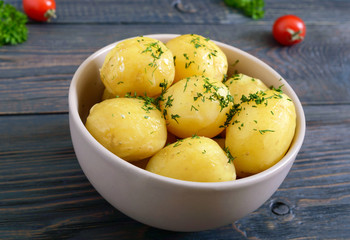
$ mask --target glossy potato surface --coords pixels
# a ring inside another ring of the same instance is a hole
[[[127,161],[137,161],[151,156],[158,151],[164,146],[167,139],[167,131],[165,121],[160,111],[154,106],[142,100],[134,98],[112,98],[96,104],[91,108],[90,113],[86,121],[86,127],[95,139],[110,151]]]
[[[222,81],[224,76],[227,72],[228,66],[226,55],[222,51],[214,42],[202,36],[194,34],[186,34],[172,39],[165,44],[170,49],[174,56],[175,60],[175,82],[185,78],[190,77],[194,75],[203,75],[215,80]]]
[[[202,76],[193,76],[180,81],[171,86],[164,95],[163,99],[160,103],[160,107],[166,118],[168,131],[181,138],[190,137],[194,135],[205,136],[210,138],[215,136],[225,129],[221,127],[226,120],[226,113],[228,113],[232,104],[228,89],[222,82],[213,80]]]
[[[296,114],[294,104],[286,95],[274,90],[268,90],[263,94],[260,93],[258,97],[266,99],[258,104],[254,101],[245,102],[241,104],[242,110],[233,117],[233,125],[228,126],[226,130],[226,139],[225,143],[234,159],[234,163],[236,170],[237,176],[244,177],[264,171],[278,162],[284,155],[288,149],[294,136],[296,124]]]
[[[235,180],[236,176],[234,166],[229,160],[224,151],[214,140],[204,137],[191,137],[176,142],[167,146],[154,155],[149,161],[146,167],[146,170],[164,176],[186,181],[207,182],[218,182]]]
[[[231,95],[233,96],[235,104],[239,104],[241,101],[242,95],[249,97],[249,94],[254,94],[259,91],[264,91],[268,90],[268,87],[259,79],[248,76],[240,73],[241,74],[236,74],[229,78],[225,83],[228,87]]]
[[[163,43],[158,40],[146,37],[135,37],[137,38],[127,39],[117,44],[107,55],[100,71],[101,79],[109,93],[123,97],[128,93],[140,95],[155,96],[161,94],[162,88],[158,84],[165,82],[170,86],[174,80],[175,70],[173,56],[171,52]]]

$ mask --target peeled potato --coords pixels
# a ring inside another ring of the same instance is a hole
[[[167,146],[154,155],[149,161],[146,167],[146,170],[164,176],[181,180],[201,182],[217,182],[235,180],[236,177],[234,165],[230,162],[224,150],[212,139],[204,137],[192,137],[177,141],[177,142]]]
[[[107,55],[100,71],[101,79],[108,91],[113,94],[123,97],[128,93],[140,95],[154,96],[159,95],[162,91],[162,87],[159,83],[164,83],[170,86],[174,79],[175,71],[173,57],[171,52],[163,43],[158,40],[146,37],[137,37],[135,38],[125,40],[117,44]]]
[[[242,95],[249,97],[249,94],[254,94],[259,91],[264,91],[268,90],[268,88],[260,79],[254,78],[251,77],[243,74],[235,74],[224,83],[228,86],[231,95],[233,96],[234,100],[234,104],[239,104],[241,101]]]
[[[240,112],[235,114],[232,120],[233,124],[228,126],[226,132],[226,140],[225,144],[234,158],[234,163],[238,177],[244,177],[264,171],[275,164],[284,156],[290,145],[294,136],[296,124],[296,114],[294,105],[287,95],[274,90],[268,90],[263,93],[257,94],[257,100],[264,100],[259,103],[254,100],[242,103]]]
[[[160,107],[166,118],[168,131],[181,138],[190,137],[194,135],[205,136],[210,138],[219,134],[224,129],[223,126],[226,119],[226,115],[229,111],[232,104],[228,88],[220,81],[214,81],[208,78],[201,76],[194,76],[182,80],[176,83],[169,88],[163,97],[164,100],[160,102]]]
[[[160,111],[153,105],[142,100],[133,98],[113,98],[94,105],[91,109],[88,117],[86,121],[86,127],[93,137],[105,147],[113,153],[127,161],[137,161],[151,156],[164,147],[167,137],[166,123]]]
[[[203,75],[221,82],[227,72],[228,66],[226,55],[222,51],[214,42],[202,36],[193,34],[187,34],[172,39],[165,44],[170,49],[174,56],[175,61],[175,78],[174,83],[182,79],[196,75]]]

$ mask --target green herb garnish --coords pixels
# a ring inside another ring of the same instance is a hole
[[[224,128],[229,126],[230,125],[232,120],[236,113],[240,112],[241,110],[242,109],[240,104],[234,104],[230,109],[228,113],[226,113],[226,120],[224,124],[220,126],[220,128]],[[235,122],[232,122],[232,125],[236,123],[238,123],[237,119]]]
[[[252,130],[257,131],[262,135],[265,133],[270,132],[276,132],[273,130],[268,129],[262,130],[254,129]]]
[[[183,141],[183,139],[181,139],[177,140],[174,144],[173,147],[177,147],[177,146],[181,145],[181,144]]]
[[[226,154],[226,155],[228,158],[228,163],[233,163],[233,162],[235,158],[236,157],[233,157],[228,148],[229,147],[225,147],[224,150]]]
[[[178,124],[177,118],[179,118],[181,117],[177,114],[171,114],[171,119],[175,120]]]
[[[193,134],[191,138],[194,139],[200,139],[200,138],[196,133],[194,134]]]
[[[153,59],[154,60],[147,65],[154,68],[152,75],[158,67],[157,61],[161,58],[162,54],[164,53],[158,41],[153,42],[148,44],[144,44],[147,46],[146,47],[141,53],[150,53],[150,54]],[[145,71],[146,73],[146,68]],[[151,83],[152,85],[152,82]]]
[[[15,45],[26,41],[27,39],[28,31],[26,26],[27,20],[27,16],[23,13],[19,11],[13,6],[9,4],[6,4],[2,1],[0,1],[0,46],[5,45]]]
[[[246,16],[250,17],[255,20],[260,19],[264,17],[264,4],[265,6],[264,0],[224,0],[225,4],[229,6],[237,9],[244,13]]]
[[[198,110],[193,104],[191,107],[191,112],[193,110],[198,111]]]

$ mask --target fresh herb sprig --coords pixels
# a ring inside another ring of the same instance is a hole
[[[228,163],[233,163],[233,162],[235,158],[236,157],[233,157],[229,149],[227,148],[229,147],[225,147],[224,150],[228,159]]]
[[[9,4],[5,4],[4,2],[0,0],[0,46],[5,45],[15,45],[26,41],[28,34],[28,30],[26,26],[27,20],[27,16],[23,13],[19,11],[13,6]]]
[[[229,6],[237,9],[243,12],[246,16],[250,17],[255,20],[260,19],[264,17],[264,0],[224,0],[225,4]]]

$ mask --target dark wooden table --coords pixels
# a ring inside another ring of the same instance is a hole
[[[24,44],[0,47],[0,239],[223,239],[350,239],[350,0],[300,0],[296,2],[285,0],[266,0],[265,17],[257,21],[247,18],[235,10],[225,6],[222,0],[183,1],[187,8],[197,9],[196,13],[182,12],[173,5],[173,0],[111,1],[56,0],[58,18],[49,24],[28,22],[29,38]],[[79,64],[92,53],[106,45],[124,38],[153,33],[195,33],[232,45],[248,52],[261,59],[274,68],[291,84],[303,103],[307,121],[307,131],[304,144],[289,175],[276,193],[260,208],[246,217],[226,226],[209,231],[190,233],[175,233],[149,227],[131,219],[112,207],[96,192],[84,175],[75,156],[69,132],[67,98],[70,81]],[[304,19],[307,26],[307,35],[305,41],[292,47],[282,47],[275,42],[270,32],[274,19],[285,14],[294,14]],[[4,0],[22,11],[21,0]]]

